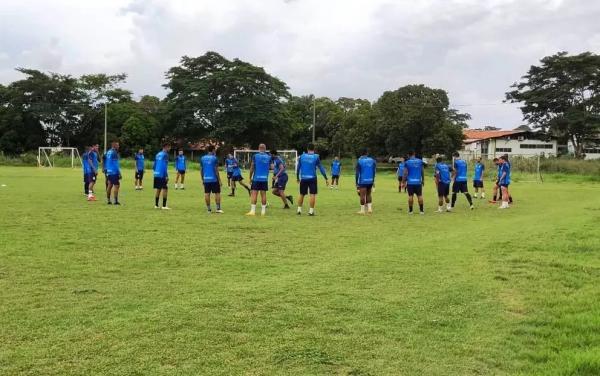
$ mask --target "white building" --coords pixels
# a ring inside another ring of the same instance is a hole
[[[593,160],[600,159],[600,143],[596,142],[590,142],[590,143],[585,144],[583,149],[584,157],[585,160]],[[569,154],[573,154],[575,153],[575,149],[571,141],[569,141],[568,144],[568,150]]]
[[[526,130],[500,130],[490,131],[466,129],[463,131],[465,138],[463,144],[462,156],[469,159],[480,157],[490,159],[506,154],[510,156],[535,157],[539,155],[544,156],[556,156],[558,153],[558,146],[556,138],[548,139],[543,133]]]

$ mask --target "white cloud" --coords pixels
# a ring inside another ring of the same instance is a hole
[[[473,115],[472,125],[493,124],[506,128],[521,124],[521,116],[516,106],[501,103],[504,91],[543,56],[564,50],[575,53],[587,50],[597,52],[600,47],[600,30],[596,25],[600,15],[600,3],[581,0],[432,0],[428,1],[390,0],[241,0],[217,1],[143,0],[125,2],[117,0],[57,0],[52,2],[0,0],[0,82],[6,83],[19,77],[13,67],[22,66],[75,74],[104,71],[110,73],[125,72],[129,74],[128,86],[138,95],[148,93],[163,96],[164,71],[177,63],[182,55],[198,56],[209,50],[217,51],[229,58],[237,57],[261,66],[288,83],[293,93],[361,97],[375,100],[383,92],[410,83],[422,83],[448,90],[453,103]]]

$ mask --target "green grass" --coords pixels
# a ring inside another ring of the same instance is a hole
[[[224,197],[224,215],[206,215],[196,172],[189,174],[186,191],[170,191],[171,212],[154,211],[149,173],[143,193],[132,190],[132,172],[126,170],[121,207],[109,207],[102,202],[88,203],[83,199],[80,170],[0,167],[0,236],[0,375],[395,375],[600,375],[600,185],[561,177],[537,185],[524,177],[512,187],[517,204],[503,212],[479,199],[476,210],[470,213],[462,196],[454,214],[435,214],[433,185],[426,181],[426,216],[407,216],[405,196],[397,193],[393,175],[379,176],[372,217],[357,217],[358,202],[349,175],[343,177],[341,191],[321,190],[315,218],[283,211],[273,197],[267,217],[248,218],[243,215],[248,208],[248,196]],[[288,190],[297,193],[295,182]]]

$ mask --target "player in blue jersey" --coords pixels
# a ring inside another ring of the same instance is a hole
[[[311,142],[307,147],[307,152],[302,154],[299,158],[296,169],[296,174],[300,189],[300,193],[297,204],[298,204],[297,214],[301,216],[304,197],[309,193],[309,216],[314,216],[315,212],[316,196],[318,192],[317,183],[317,175],[316,170],[319,169],[325,179],[328,187],[329,183],[326,172],[321,164],[319,155],[315,153],[314,146]]]
[[[114,205],[121,205],[118,199],[120,184],[120,179],[122,178],[120,168],[119,156],[118,152],[119,148],[119,142],[114,140],[111,144],[111,148],[106,154],[106,162],[105,167],[108,184],[107,187],[107,202],[109,205],[112,204],[111,199],[111,192],[114,199]]]
[[[261,215],[266,215],[267,201],[268,181],[271,162],[271,156],[266,151],[266,144],[259,144],[259,152],[252,156],[250,171],[249,173],[251,182],[251,206],[250,211],[245,215],[252,216],[256,216],[256,205],[259,192],[260,192],[262,206],[261,207]]]
[[[424,185],[424,164],[422,160],[416,157],[415,151],[411,151],[409,154],[409,159],[405,161],[402,186],[405,188],[408,194],[408,198],[409,214],[413,214],[413,209],[414,197],[416,194],[418,201],[421,215],[424,215],[424,202],[423,200],[422,189]]]
[[[331,184],[330,188],[334,188],[337,189],[339,185],[339,178],[341,174],[342,166],[339,156],[336,156],[332,162],[331,165],[331,176],[332,174]]]
[[[234,164],[238,165],[238,162],[230,152],[225,160],[225,167],[227,175],[227,183],[228,187],[232,187],[232,180],[234,168]],[[231,196],[234,194],[230,195]]]
[[[156,209],[171,210],[167,205],[168,191],[168,170],[169,152],[171,148],[168,143],[164,143],[161,151],[156,154],[153,165],[153,174],[154,178],[153,187],[155,190],[155,204],[154,208]],[[159,207],[159,201],[162,193],[162,207]]]
[[[241,169],[238,162],[236,158],[232,158],[232,164],[231,181],[230,185],[231,189],[231,193],[228,196],[232,197],[235,196],[236,185],[239,183],[242,186],[247,190],[249,195],[252,193],[250,187],[243,182],[244,179],[242,175]]]
[[[449,196],[450,187],[451,179],[451,170],[449,166],[443,162],[443,157],[437,157],[436,162],[434,176],[438,194],[438,212],[444,212],[444,201],[446,205],[446,211],[451,211],[451,206]]]
[[[136,168],[135,177],[135,189],[138,190],[142,190],[143,188],[143,180],[145,165],[145,160],[144,151],[141,147],[135,155],[135,164]]]
[[[405,158],[403,157],[401,157],[397,169],[396,176],[397,174],[398,186],[398,192],[401,193],[402,191],[402,184],[404,172],[405,164]]]
[[[201,176],[204,188],[205,196],[205,201],[208,213],[212,213],[211,202],[211,198],[210,200],[211,193],[215,195],[216,213],[221,214],[224,212],[221,208],[221,180],[218,168],[218,160],[215,154],[215,148],[212,144],[207,147],[207,154],[200,158],[200,162]]]
[[[471,197],[468,191],[467,178],[468,171],[467,162],[461,158],[458,152],[453,153],[454,160],[452,174],[453,179],[451,207],[454,209],[457,197],[457,193],[463,193],[465,196],[469,204],[471,210],[475,209],[474,208]]]
[[[97,143],[92,145],[90,150],[88,154],[88,162],[90,169],[89,181],[88,188],[88,199],[91,201],[96,201],[96,198],[94,192],[99,167],[98,152],[99,145]]]
[[[473,184],[474,190],[474,198],[478,199],[478,193],[481,189],[481,199],[485,199],[485,193],[483,180],[484,180],[485,165],[481,162],[481,156],[476,161],[474,168]]]
[[[375,183],[376,165],[376,161],[368,155],[368,149],[363,149],[361,156],[358,160],[356,165],[355,178],[356,187],[360,198],[360,210],[357,214],[365,215],[365,206],[367,209],[367,213],[372,214],[372,189]]]
[[[272,150],[271,152],[273,167],[272,194],[278,197],[280,197],[284,205],[284,209],[289,209],[288,201],[293,205],[293,197],[290,195],[286,195],[285,191],[288,180],[288,174],[287,174],[285,162],[281,156],[279,156],[277,150]]]
[[[187,161],[185,156],[183,150],[178,150],[178,154],[175,159],[176,178],[175,185],[175,190],[179,189],[184,190],[184,184],[185,176],[187,168]],[[178,185],[179,181],[181,183]]]
[[[510,199],[509,186],[511,182],[511,166],[506,155],[499,158],[500,168],[500,175],[498,180],[498,184],[502,193],[502,203],[499,209],[507,209],[510,207],[509,204]]]
[[[86,146],[84,152],[81,157],[83,174],[84,191],[84,195],[89,199],[89,176],[90,172],[89,159],[90,146]]]

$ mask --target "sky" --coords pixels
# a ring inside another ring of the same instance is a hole
[[[137,96],[148,94],[165,97],[164,73],[184,56],[199,56],[208,51],[216,51],[230,59],[237,58],[262,67],[288,84],[293,95],[365,98],[375,102],[384,92],[409,84],[422,84],[447,91],[453,107],[473,115],[469,125],[474,128],[490,125],[509,130],[524,123],[518,105],[502,103],[505,91],[543,57],[560,51],[600,53],[600,1],[590,0],[210,0],[0,0],[0,83],[6,84],[23,77],[13,68],[24,67],[75,75],[90,73],[128,73],[126,86]]]

